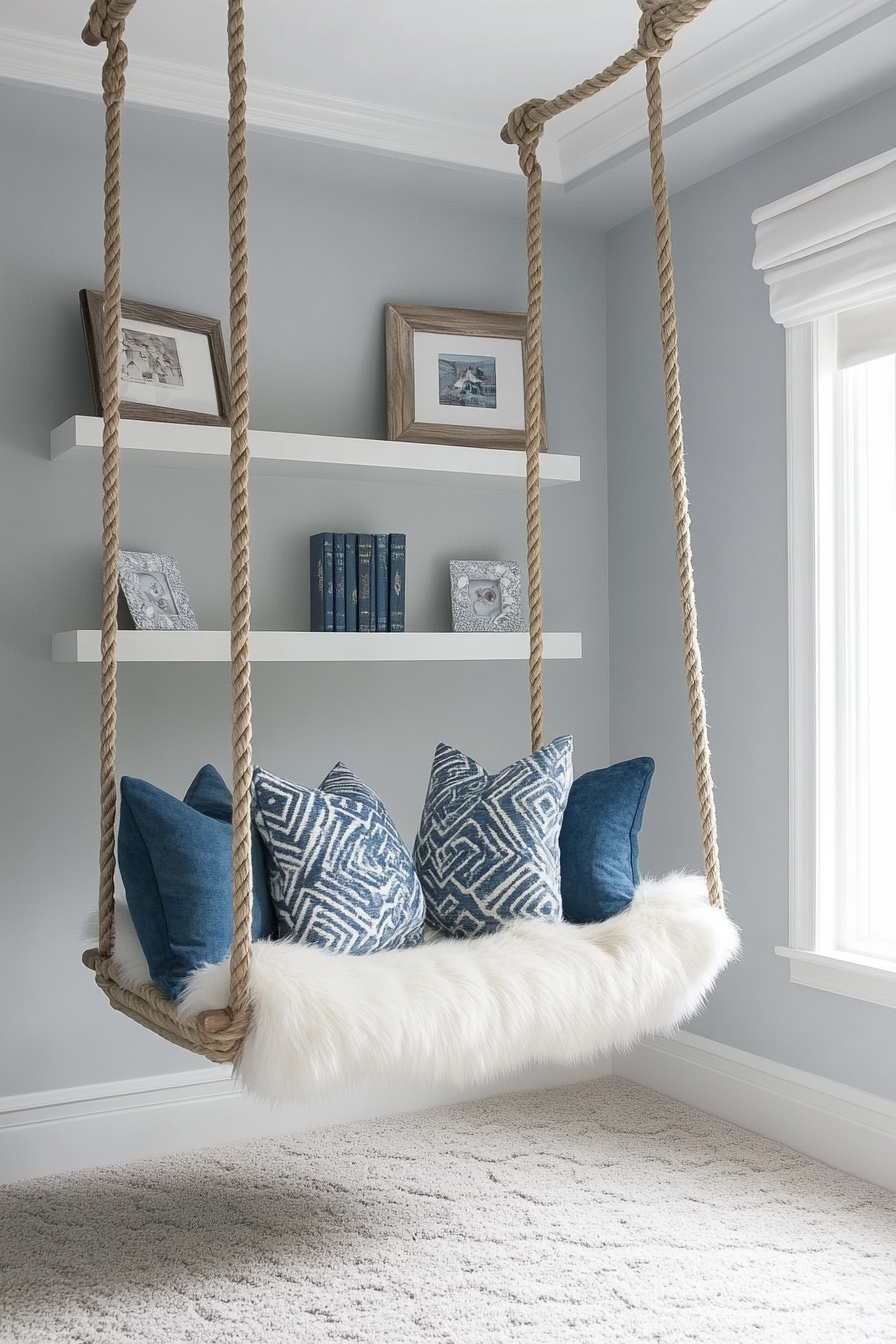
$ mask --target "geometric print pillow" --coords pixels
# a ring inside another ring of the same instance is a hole
[[[379,797],[339,762],[316,790],[292,784],[258,768],[254,773],[254,820],[266,851],[270,892],[277,914],[279,937],[341,953],[359,954],[414,945],[422,941],[425,909],[422,892],[408,851]]]
[[[426,896],[426,921],[445,934],[461,938],[491,932],[517,919],[561,920],[559,836],[565,804],[572,782],[572,738],[562,737],[494,775],[488,775],[481,766],[461,752],[443,744],[437,748],[413,858]]]

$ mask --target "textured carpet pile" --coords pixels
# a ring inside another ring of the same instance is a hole
[[[857,1344],[861,1341],[896,1341],[896,1196],[617,1077],[588,1083],[107,1169],[25,1182],[0,1188],[0,1340],[19,1341],[307,1344],[544,1344],[619,1341]]]

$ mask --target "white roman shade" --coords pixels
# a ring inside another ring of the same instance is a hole
[[[757,230],[753,267],[763,271],[770,291],[770,312],[776,322],[789,327],[896,296],[896,148],[754,211],[752,218]]]
[[[896,297],[840,313],[837,320],[837,368],[843,369],[891,355],[896,354]]]

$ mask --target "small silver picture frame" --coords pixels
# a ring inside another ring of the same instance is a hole
[[[523,615],[520,567],[515,562],[492,560],[485,561],[459,560],[449,562],[452,610],[452,623],[454,632],[524,632],[527,628]]]
[[[178,568],[171,556],[150,553],[119,551],[119,586],[120,590],[118,618],[119,628],[156,631],[173,630],[198,630],[198,625]]]

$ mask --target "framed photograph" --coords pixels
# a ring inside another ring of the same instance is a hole
[[[523,618],[521,578],[519,564],[506,561],[461,561],[449,561],[451,591],[453,631],[458,632],[524,632],[527,628]]]
[[[525,449],[525,430],[523,367],[526,314],[426,307],[387,305],[385,310],[388,438],[392,440],[505,449]],[[541,451],[547,449],[544,422],[541,431]]]
[[[153,630],[195,630],[199,628],[193,612],[177,565],[171,556],[149,553],[120,551],[119,556],[119,600],[118,623],[120,629]]]
[[[119,374],[120,413],[123,418],[222,426],[230,423],[230,389],[221,323],[217,320],[175,310],[123,300]],[[80,300],[96,413],[102,415],[102,394],[99,359],[104,295],[98,291],[81,290]]]

